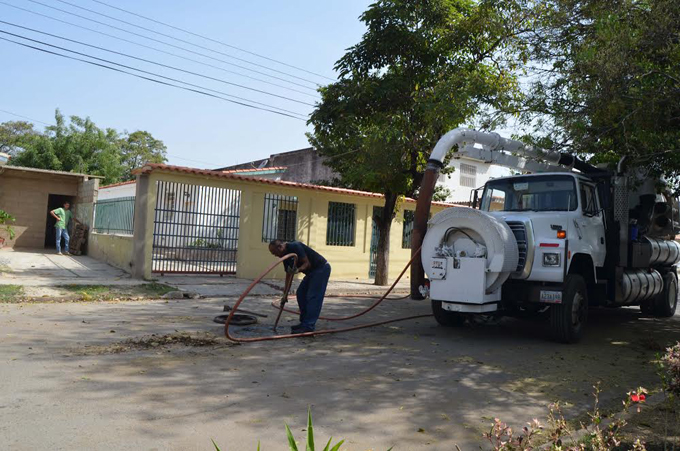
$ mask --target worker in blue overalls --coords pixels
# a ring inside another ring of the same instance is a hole
[[[315,323],[319,318],[331,270],[331,266],[324,257],[306,245],[297,241],[286,242],[276,239],[269,244],[269,251],[279,258],[292,253],[296,254],[297,258],[295,265],[293,256],[283,262],[286,270],[286,287],[297,272],[303,272],[305,276],[296,291],[297,299],[300,311],[300,324],[293,326],[290,331],[295,334],[315,331]],[[287,293],[285,293],[282,302],[287,302]]]

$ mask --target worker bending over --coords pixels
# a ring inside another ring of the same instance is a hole
[[[286,287],[297,272],[303,272],[305,276],[296,291],[297,299],[300,311],[300,324],[293,326],[290,331],[295,334],[300,333],[311,332],[315,330],[315,325],[320,315],[324,297],[331,271],[331,266],[323,256],[304,244],[297,241],[286,242],[276,239],[269,244],[269,250],[274,256],[281,257],[293,253],[297,255],[296,264],[293,257],[284,261],[284,266],[286,270]],[[282,302],[286,302],[288,293],[285,293]]]

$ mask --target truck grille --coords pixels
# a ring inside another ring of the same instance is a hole
[[[507,224],[511,229],[515,237],[518,247],[519,255],[518,264],[516,272],[520,273],[523,271],[526,264],[528,248],[527,241],[527,234],[526,227],[524,223],[520,221],[506,221]]]

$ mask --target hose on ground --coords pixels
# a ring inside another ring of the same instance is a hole
[[[278,340],[292,338],[308,337],[335,333],[352,331],[407,320],[429,317],[433,315],[427,314],[415,315],[343,328],[331,329],[326,329],[296,334],[286,334],[261,337],[236,337],[230,334],[229,327],[232,319],[236,313],[240,305],[245,299],[253,288],[267,275],[279,265],[288,259],[292,257],[294,266],[298,258],[295,253],[290,253],[273,262],[267,269],[246,288],[232,308],[230,313],[225,322],[225,337],[233,342],[242,343],[246,343]],[[414,254],[397,278],[385,293],[381,296],[370,306],[356,314],[340,317],[321,317],[319,318],[328,321],[343,321],[359,317],[375,309],[379,304],[383,302],[392,291],[416,258],[420,255],[420,247]],[[283,311],[295,314],[300,314],[296,310],[286,309],[281,305],[276,305],[276,303],[271,303],[274,307],[279,309],[279,315],[278,319]],[[284,293],[287,293],[290,288],[290,284],[286,285]],[[407,297],[401,298],[393,298],[390,300],[403,299]],[[355,295],[350,297],[364,297]]]

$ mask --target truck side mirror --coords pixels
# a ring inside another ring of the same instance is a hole
[[[471,206],[474,209],[478,209],[478,200],[479,202],[478,193],[478,189],[472,190],[473,198]]]

